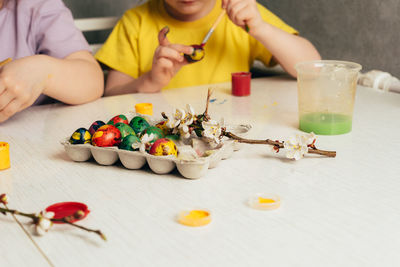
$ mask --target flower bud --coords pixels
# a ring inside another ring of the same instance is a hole
[[[81,210],[79,210],[75,212],[74,215],[73,215],[75,219],[80,219],[86,214]]]
[[[1,194],[0,197],[0,203],[4,204],[4,205],[8,204],[8,198],[7,194],[3,193],[5,194]]]

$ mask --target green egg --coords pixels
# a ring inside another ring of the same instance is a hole
[[[151,143],[152,143],[161,138],[164,138],[164,134],[162,130],[160,128],[153,126],[148,126],[142,133],[142,135],[146,134],[151,135],[149,134],[153,134],[155,137]]]
[[[174,141],[178,141],[180,139],[179,135],[167,135],[164,137]]]
[[[127,150],[132,151],[137,150],[139,149],[133,149],[132,146],[133,143],[140,142],[140,139],[136,136],[131,134],[126,136],[125,136],[119,146],[119,149]]]
[[[133,129],[136,134],[140,134],[143,131],[148,127],[151,125],[147,122],[147,120],[142,117],[138,116],[136,116],[131,120],[129,124],[132,129]]]
[[[133,134],[131,135],[136,135],[133,129],[128,125],[124,123],[119,123],[115,124],[115,127],[119,129],[121,133],[121,137],[122,139],[128,135]]]

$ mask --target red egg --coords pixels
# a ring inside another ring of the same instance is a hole
[[[120,144],[121,140],[121,134],[119,130],[115,126],[109,125],[104,125],[97,130],[92,137],[92,145],[101,147],[105,147],[116,146]]]
[[[109,125],[113,125],[114,127],[117,123],[121,123],[128,124],[129,126],[129,121],[128,121],[126,116],[122,114],[115,116],[111,119],[109,120],[107,124]]]

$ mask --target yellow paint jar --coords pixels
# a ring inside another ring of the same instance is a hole
[[[148,115],[152,116],[153,114],[153,107],[152,103],[139,103],[135,105],[135,107],[136,113],[145,114],[143,115]]]
[[[0,142],[0,170],[8,169],[10,166],[9,146],[9,144],[5,142]]]
[[[179,214],[178,218],[178,222],[184,225],[189,226],[195,227],[202,226],[209,224],[211,221],[211,216],[210,212],[203,210],[193,210],[189,211],[184,211]]]

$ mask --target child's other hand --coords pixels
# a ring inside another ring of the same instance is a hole
[[[259,27],[263,24],[263,20],[259,11],[256,4],[256,0],[222,0],[222,8],[225,9],[229,17],[233,23],[243,28],[244,29],[248,28],[251,32]]]
[[[42,76],[40,69],[40,64],[37,60],[37,55],[32,57],[28,57],[16,60],[9,63],[0,68],[0,122],[3,122],[16,113],[32,105],[44,90],[45,84],[47,78]]]
[[[156,50],[153,58],[152,69],[150,73],[150,78],[152,82],[156,84],[159,89],[167,85],[170,81],[180,69],[180,68],[189,63],[184,59],[183,54],[189,54],[193,53],[193,47],[179,44],[171,44],[168,40],[166,35],[169,31],[169,27],[164,27],[158,34],[159,45]]]

